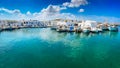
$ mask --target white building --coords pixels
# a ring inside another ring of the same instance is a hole
[[[97,26],[97,22],[95,21],[88,20],[86,21],[82,21],[82,23],[77,24],[80,26],[81,24],[81,28],[96,28]]]

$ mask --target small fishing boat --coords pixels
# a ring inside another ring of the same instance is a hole
[[[78,29],[77,27],[76,32],[82,32],[82,30],[78,25]]]
[[[67,31],[70,32],[74,32],[74,26],[69,26]]]
[[[118,31],[118,27],[114,25],[109,25],[108,29],[110,30],[108,31]]]
[[[15,29],[11,27],[9,27],[4,30],[7,30],[9,31],[10,29],[10,31]]]
[[[85,28],[81,30],[85,33],[89,33],[91,30],[89,28]]]
[[[51,30],[56,30],[57,28],[57,26],[53,26],[52,25]]]
[[[60,26],[55,30],[58,32],[67,32],[68,31],[66,26]]]
[[[0,28],[0,33],[2,30],[2,28]]]
[[[99,32],[103,32],[102,28],[97,28]]]
[[[74,31],[77,32],[82,32],[81,25],[81,23],[76,23],[78,24],[74,24]]]
[[[98,33],[99,32],[97,28],[91,28],[91,32],[94,33]]]
[[[15,29],[11,27],[13,26],[3,26],[2,29],[5,30],[10,31]]]
[[[101,26],[102,30],[107,31],[108,31],[108,24],[104,24]]]

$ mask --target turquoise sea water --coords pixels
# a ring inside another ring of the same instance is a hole
[[[55,31],[53,31],[48,28],[29,28],[25,29],[21,29],[12,31],[5,31],[0,33],[0,68],[120,68],[120,32],[106,32],[98,34],[92,34],[74,33],[59,33]]]

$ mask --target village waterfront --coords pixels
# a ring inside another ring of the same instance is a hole
[[[120,34],[119,30],[118,32],[107,31],[100,33],[85,33],[67,32],[58,32],[49,28],[21,28],[23,29],[19,29],[11,31],[4,31],[0,32],[0,68],[119,68],[120,66]]]

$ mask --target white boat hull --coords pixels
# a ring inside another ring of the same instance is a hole
[[[89,33],[91,31],[88,29],[83,29],[84,34],[85,33]]]
[[[109,31],[118,31],[118,28],[116,27],[108,27]]]

